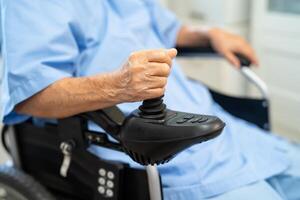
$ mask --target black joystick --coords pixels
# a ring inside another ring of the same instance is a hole
[[[166,115],[166,106],[163,102],[163,96],[160,97],[143,101],[142,105],[139,108],[140,112],[139,114],[142,118],[147,119],[159,120],[163,119]]]
[[[204,142],[218,136],[222,131],[225,125],[218,117],[187,113],[169,110],[163,102],[163,97],[153,99],[145,100],[140,107],[128,116],[120,129],[119,138],[125,152],[134,160],[142,165],[157,164],[162,164],[167,162],[180,152],[189,147],[198,143]]]

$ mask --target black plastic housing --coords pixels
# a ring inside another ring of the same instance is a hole
[[[190,146],[203,142],[216,137],[221,133],[225,125],[220,119],[216,117],[172,111],[173,110],[166,110],[166,118],[159,120],[154,120],[142,118],[139,113],[139,110],[135,110],[129,117],[127,117],[120,131],[120,140],[125,152],[134,160],[139,163],[144,165],[153,164],[162,164],[167,162],[177,154]]]

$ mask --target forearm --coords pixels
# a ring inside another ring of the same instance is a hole
[[[205,27],[183,25],[180,30],[177,37],[177,46],[184,47],[203,46],[207,46],[209,43],[209,33],[210,29]]]
[[[37,117],[50,118],[62,118],[72,116],[81,113],[100,109],[126,102],[137,102],[142,100],[155,98],[163,95],[172,64],[172,60],[178,52],[174,49],[160,49],[158,50],[149,50],[133,52],[125,63],[122,68],[114,72],[87,77],[69,78],[65,78],[55,82],[43,90],[26,100],[16,105],[15,110],[18,113]]]
[[[118,89],[116,79],[116,73],[109,73],[89,77],[69,78],[62,79],[54,83],[40,92],[16,106],[15,110],[19,113],[38,117],[51,118],[61,118],[70,116],[84,112],[95,110],[118,104],[123,99],[120,95],[122,92]]]

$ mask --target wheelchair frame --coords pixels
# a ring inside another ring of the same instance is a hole
[[[57,194],[63,193],[58,188],[65,185],[60,183],[64,181],[70,182],[75,181],[84,183],[81,188],[94,188],[87,191],[94,194],[91,199],[113,199],[126,200],[130,199],[149,200],[163,200],[161,181],[160,175],[157,166],[145,166],[146,171],[138,169],[132,169],[127,164],[113,161],[106,161],[87,152],[87,149],[90,144],[94,144],[116,150],[121,151],[111,142],[109,142],[105,134],[87,131],[87,122],[77,117],[73,117],[64,120],[60,120],[56,128],[50,125],[45,128],[35,127],[29,122],[14,126],[14,134],[9,134],[10,148],[10,153],[13,159],[13,162],[16,167],[23,170],[34,177],[52,191]],[[267,131],[270,127],[269,114],[269,99],[267,86],[252,70],[248,68],[247,63],[241,69],[241,73],[245,78],[256,86],[262,95],[262,100],[231,97],[210,90],[215,101],[221,105],[225,110],[238,117],[256,124]],[[72,141],[76,141],[76,147],[72,155],[72,163],[69,169],[70,177],[63,178],[64,172],[59,176],[59,166],[62,162],[65,149],[61,146],[69,147],[72,146]],[[191,49],[179,48],[180,56],[199,56],[199,52],[203,56],[213,53],[212,49]],[[53,171],[49,174],[42,174],[43,170],[39,170],[38,167],[45,167],[42,162],[46,162],[43,158],[42,152],[36,152],[40,146],[46,151],[52,149],[48,156],[52,159],[53,163],[49,163],[49,169]],[[106,185],[103,191],[100,179],[104,178],[105,182],[113,180],[113,187],[107,187]],[[259,121],[255,118],[251,117],[253,113],[246,112],[245,109],[258,110],[254,113],[259,115]],[[79,181],[78,176],[88,177],[90,182],[82,179]],[[70,189],[71,194],[75,188],[75,191],[81,187],[77,185]],[[56,173],[56,180],[50,178],[51,173]],[[38,136],[42,130],[48,132],[42,136]],[[55,132],[60,132],[55,137],[50,135]],[[30,133],[33,137],[29,139],[26,133]],[[88,163],[90,166],[83,166],[83,163]],[[137,192],[136,188],[137,186],[142,186]],[[31,160],[31,157],[42,160]],[[112,195],[107,192],[112,190]],[[131,174],[135,178],[129,178]],[[133,182],[129,185],[123,185],[128,183]],[[68,199],[63,196],[62,200]],[[43,143],[37,144],[46,139]],[[109,172],[113,173],[108,177]],[[58,148],[53,150],[54,146]],[[85,192],[82,196],[87,194]],[[50,185],[47,181],[51,182]]]

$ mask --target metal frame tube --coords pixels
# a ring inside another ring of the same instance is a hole
[[[17,136],[13,127],[10,127],[7,134],[9,145],[10,155],[12,159],[14,167],[21,169],[22,165],[19,153],[19,149],[17,140]]]
[[[241,74],[249,81],[256,86],[256,87],[260,92],[265,99],[269,99],[269,91],[267,86],[265,82],[249,68],[247,67],[242,67],[241,70]]]
[[[148,179],[149,190],[150,196],[150,200],[163,200],[161,185],[159,172],[157,168],[157,165],[147,165],[146,168]]]

